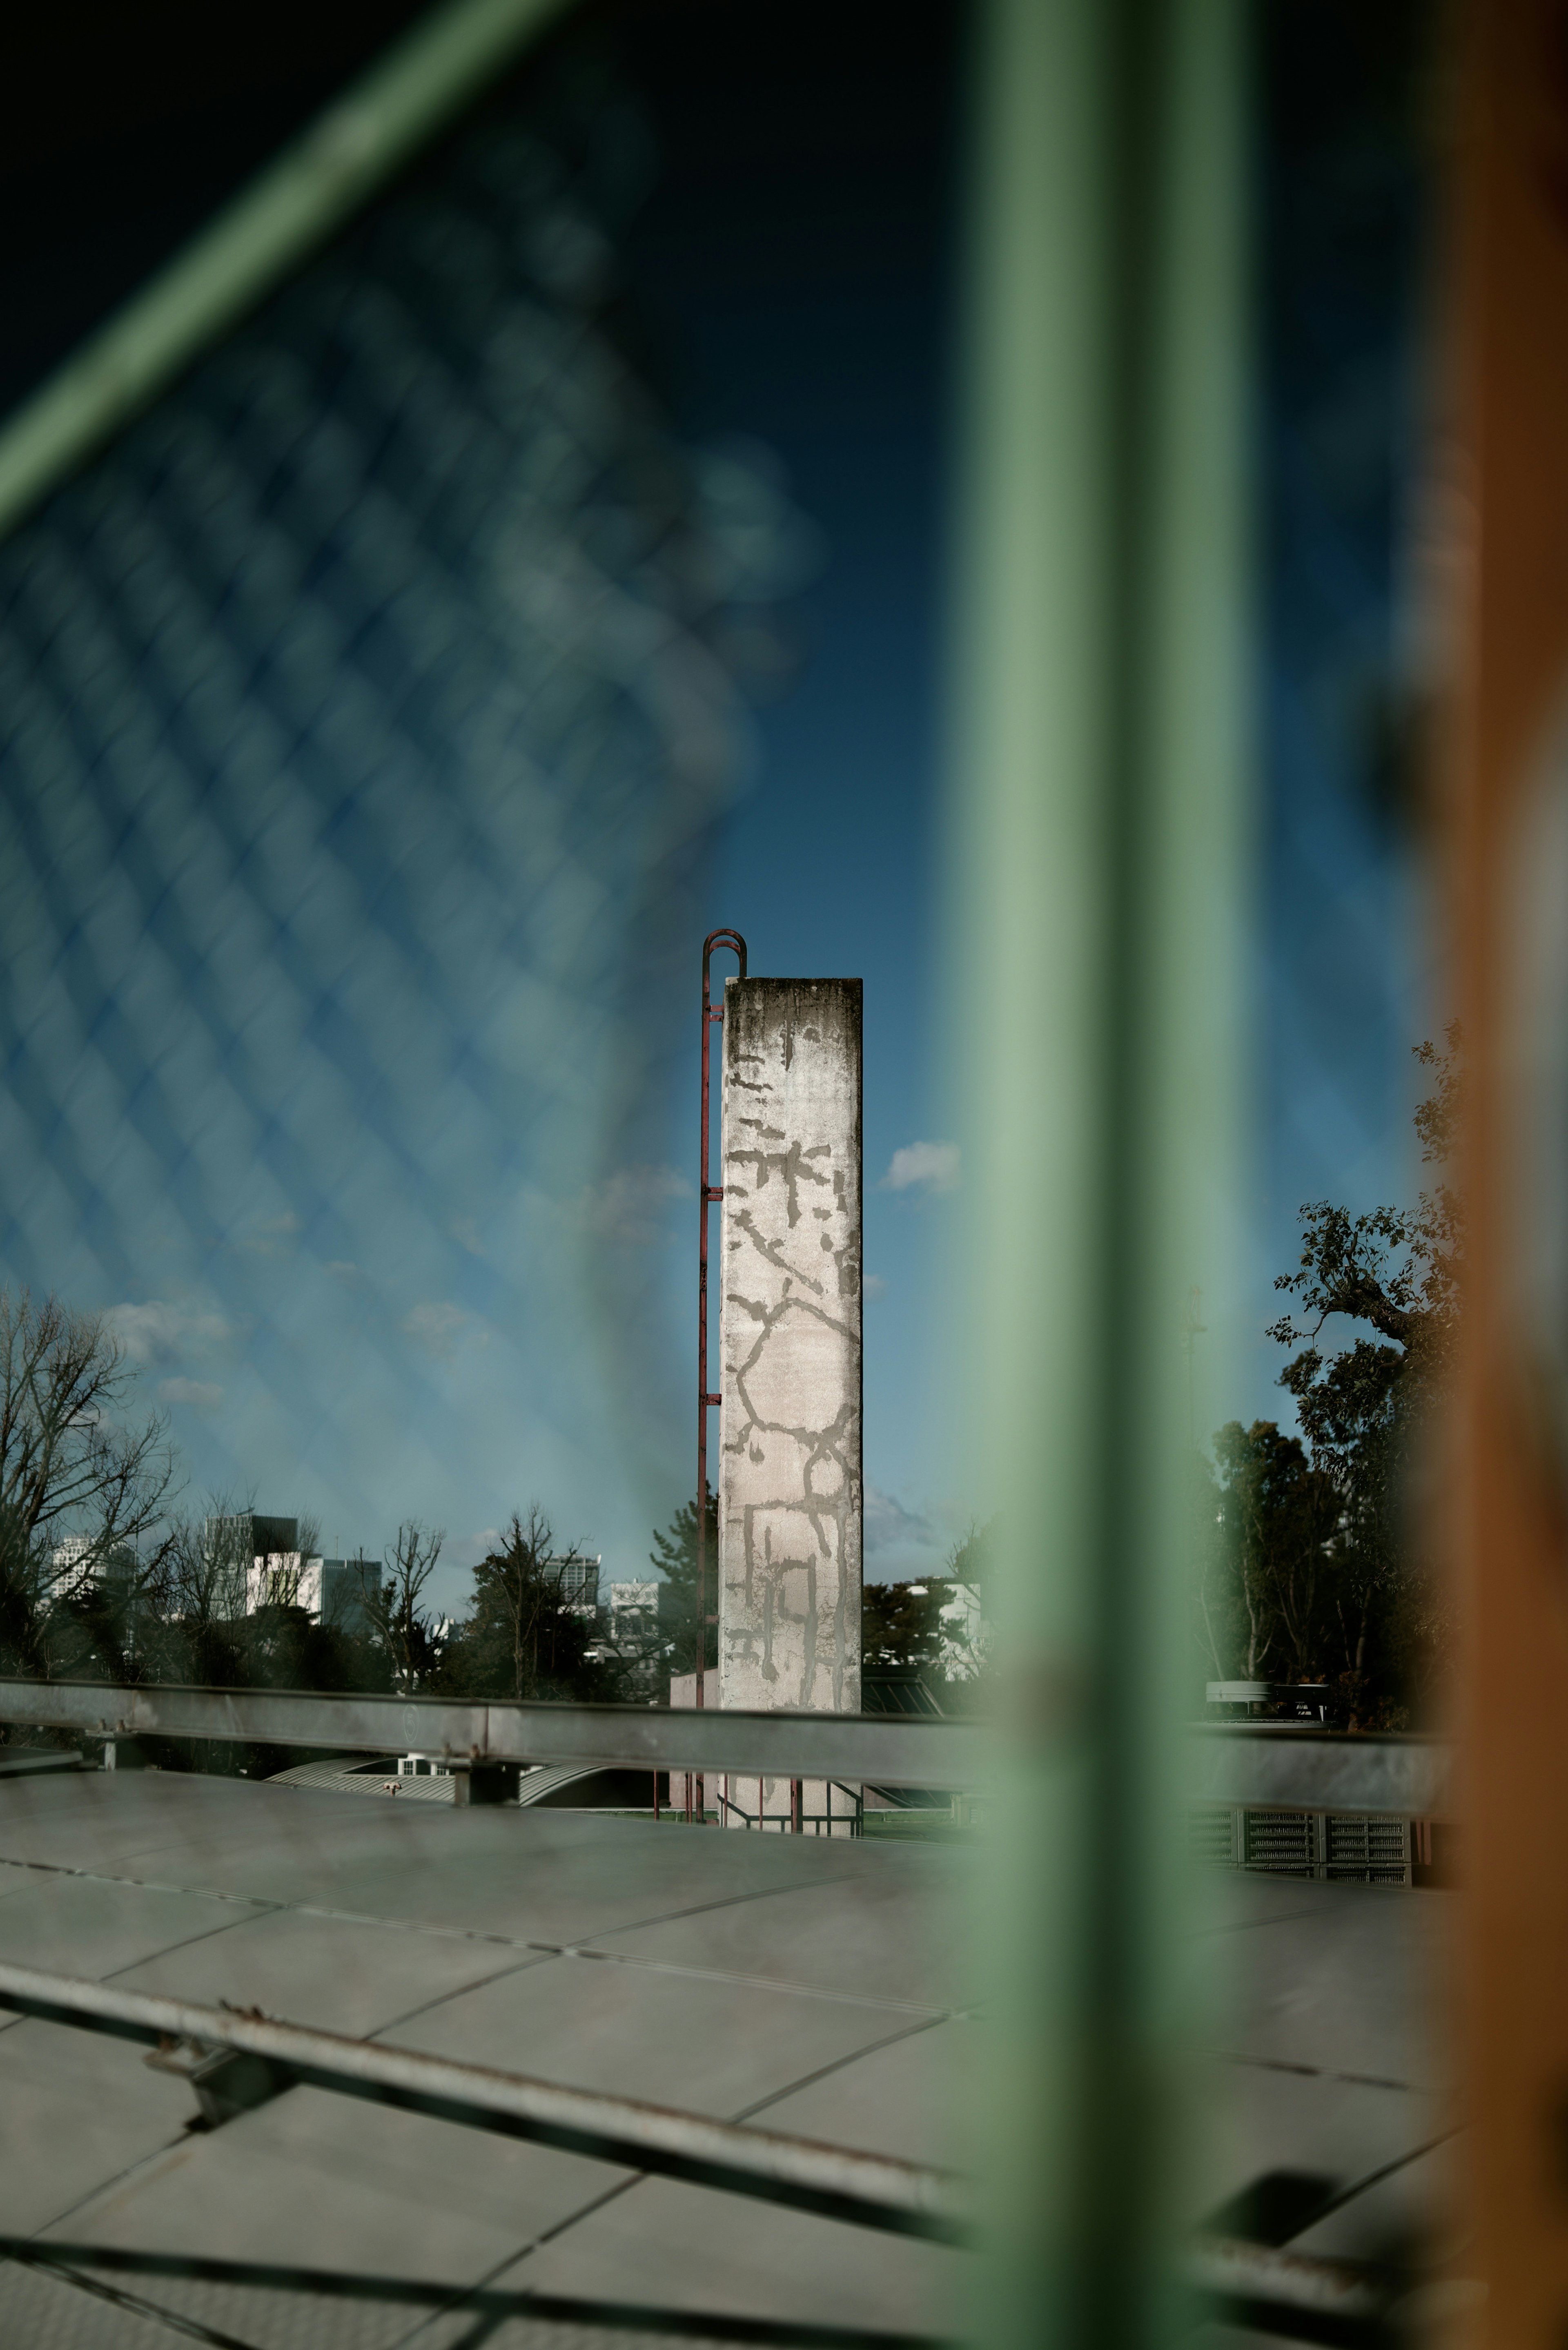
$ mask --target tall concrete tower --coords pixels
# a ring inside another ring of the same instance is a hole
[[[724,994],[720,1350],[719,1698],[722,1706],[859,1711],[862,1568],[862,983],[856,979],[728,981]],[[787,1817],[793,1801],[788,1781],[732,1782],[732,1815]],[[846,1834],[854,1798],[810,1782],[801,1798],[805,1817]]]

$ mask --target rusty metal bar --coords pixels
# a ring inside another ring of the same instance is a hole
[[[1408,2274],[1233,2239],[1202,2238],[1189,2251],[1182,2264],[1183,2281],[1215,2317],[1284,2337],[1337,2344],[1348,2350],[1388,2350],[1411,2337],[1400,2320],[1415,2282]]]
[[[728,927],[716,930],[704,940],[701,959],[701,1095],[698,1375],[698,1466],[696,1503],[697,1591],[694,1703],[699,1710],[704,1707],[708,1613],[706,1591],[707,1412],[721,1398],[708,1389],[708,1322],[709,1207],[711,1201],[722,1201],[722,1189],[710,1184],[711,1030],[714,1023],[723,1021],[722,1008],[713,1009],[711,993],[711,958],[716,949],[727,948],[736,953],[741,979],[747,975],[747,946],[742,935]]]
[[[0,2009],[166,2049],[183,2043],[249,2053],[296,2083],[554,2147],[561,2150],[894,2233],[959,2244],[970,2237],[970,2211],[964,2182],[952,2174],[882,2157],[343,2036],[266,2018],[27,1969],[0,1965]]]
[[[1416,542],[1442,633],[1433,636],[1429,683],[1447,703],[1438,766],[1427,789],[1440,834],[1467,1071],[1457,1176],[1465,1206],[1455,1408],[1430,1450],[1443,1483],[1428,1515],[1458,1575],[1455,1714],[1464,1724],[1465,1898],[1460,1912],[1466,2104],[1474,2123],[1466,2220],[1485,2294],[1469,2337],[1480,2350],[1556,2350],[1568,2312],[1568,1875],[1553,1863],[1568,1804],[1563,1691],[1568,1670],[1568,1315],[1564,1315],[1568,1185],[1568,973],[1563,948],[1568,889],[1568,269],[1562,160],[1568,151],[1563,11],[1551,0],[1469,0],[1449,13],[1451,125],[1439,151],[1452,167],[1451,379],[1430,406],[1437,426]]]

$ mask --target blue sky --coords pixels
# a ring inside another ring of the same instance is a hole
[[[739,576],[760,533],[778,558],[780,592],[698,610],[673,569],[661,577],[682,613],[678,692],[627,697],[585,768],[552,696],[594,715],[587,670],[618,660],[643,606],[611,598],[553,669],[528,633],[506,640],[533,681],[515,706],[475,662],[545,576],[545,556],[493,548],[478,602],[461,579],[505,464],[473,462],[410,555],[382,492],[407,493],[392,443],[329,530],[317,520],[371,445],[361,385],[300,291],[278,338],[265,321],[121,452],[111,452],[15,555],[5,642],[13,735],[0,797],[16,874],[7,923],[5,1271],[113,1313],[150,1393],[170,1411],[192,1478],[317,1516],[329,1547],[379,1547],[410,1512],[448,1528],[451,1601],[491,1529],[534,1496],[614,1575],[631,1574],[692,1481],[698,945],[719,922],[745,932],[754,971],[861,976],[866,991],[867,1573],[927,1570],[985,1504],[955,1443],[943,1267],[966,1195],[934,1057],[944,522],[959,50],[953,9],[671,6],[566,36],[491,120],[566,124],[616,239],[612,333],[576,359],[585,406],[649,469],[660,437],[688,452],[694,543]],[[1396,594],[1419,249],[1418,191],[1395,101],[1407,60],[1324,58],[1305,13],[1282,7],[1263,64],[1259,401],[1258,910],[1253,979],[1251,1217],[1237,1234],[1233,1319],[1199,1346],[1198,1422],[1281,1412],[1265,1325],[1301,1201],[1330,1194],[1361,1207],[1412,1189],[1410,1045],[1441,1020],[1400,782],[1388,759],[1405,691]],[[255,529],[298,523],[265,442],[298,350],[318,351],[332,431],[307,436],[311,514],[295,589],[268,582]],[[350,321],[377,382],[409,358],[398,321],[420,235],[357,248],[381,292]],[[743,702],[708,655],[725,614],[750,628],[765,684]],[[307,723],[273,691],[282,646],[336,681]],[[174,550],[114,568],[126,498]],[[445,380],[472,327],[457,294],[439,314]],[[213,571],[224,500],[239,497],[242,560]],[[612,571],[643,490],[605,511]],[[249,487],[226,480],[223,438],[251,451]],[[461,292],[462,238],[441,265]]]

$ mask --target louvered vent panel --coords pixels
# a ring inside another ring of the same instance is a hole
[[[1408,1877],[1408,1826],[1403,1816],[1331,1816],[1327,1822],[1328,1875],[1334,1879],[1403,1884]]]
[[[1234,1816],[1231,1807],[1223,1805],[1199,1805],[1191,1807],[1189,1816],[1189,1849],[1192,1858],[1205,1864],[1230,1866],[1236,1866]]]
[[[1314,1864],[1312,1814],[1299,1812],[1253,1810],[1245,1814],[1246,1866],[1250,1869],[1296,1876],[1312,1876]]]

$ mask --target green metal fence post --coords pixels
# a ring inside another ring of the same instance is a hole
[[[982,1370],[983,1444],[1004,1523],[997,1622],[1004,1680],[1006,1785],[994,1841],[989,1921],[1001,1970],[996,2042],[981,2109],[993,2238],[986,2330],[997,2344],[1131,2345],[1167,2339],[1179,2133],[1178,1942],[1184,1904],[1176,1736],[1187,1675],[1188,1409],[1181,1346],[1191,1286],[1210,1294],[1233,1231],[1242,895],[1246,578],[1241,14],[1236,0],[991,0],[979,23],[959,520],[951,805],[966,1121],[977,1192],[966,1361]]]

